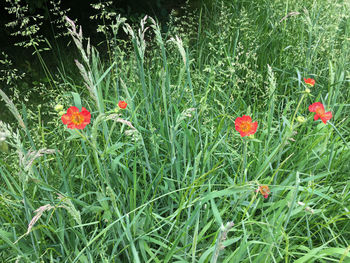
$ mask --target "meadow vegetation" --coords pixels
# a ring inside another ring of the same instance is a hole
[[[7,62],[8,69],[1,71],[1,82],[11,87],[11,97],[0,90],[0,97],[14,120],[0,123],[0,262],[190,262],[194,263],[217,262],[350,262],[350,142],[350,100],[349,73],[350,5],[348,1],[320,0],[311,1],[253,0],[213,0],[172,12],[165,30],[149,15],[140,19],[137,25],[108,9],[108,2],[94,7],[99,13],[91,20],[105,37],[104,44],[94,48],[90,43],[89,36],[67,13],[56,9],[58,21],[70,38],[75,57],[60,56],[59,73],[47,66],[42,52],[58,52],[52,44],[49,50],[41,47],[46,43],[34,28],[28,42],[42,65],[46,78],[40,89],[44,102],[35,107],[16,92],[23,76]],[[235,123],[244,114],[259,124],[254,134],[242,137]],[[333,116],[325,122],[313,119],[321,111],[309,112],[309,106],[319,101]],[[75,63],[76,71],[65,68],[65,62],[68,58]],[[87,122],[81,126],[68,125],[72,121]],[[315,79],[315,85],[307,84],[304,79]],[[69,110],[73,106],[84,115]],[[122,31],[128,38],[119,38]]]

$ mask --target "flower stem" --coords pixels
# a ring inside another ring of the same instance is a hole
[[[100,165],[98,156],[99,152],[96,147],[96,144],[91,143],[85,135],[78,130],[75,131],[93,148],[93,154],[94,160],[96,164],[98,171],[99,175],[102,176],[102,172],[101,167]]]
[[[247,161],[247,140],[244,136],[243,139],[244,143],[243,154],[243,160],[242,171],[242,175],[244,175],[244,181],[246,184],[247,180],[248,182],[247,177],[246,165]]]
[[[291,130],[293,130],[293,124],[297,113],[302,101],[303,101],[304,97],[305,97],[305,93],[304,92],[297,106],[292,119],[291,124]]]
[[[98,152],[95,146],[95,145],[92,144],[84,134],[79,131],[80,130],[75,129],[76,132],[90,145],[94,150]]]

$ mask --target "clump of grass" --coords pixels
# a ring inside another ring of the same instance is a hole
[[[347,28],[349,24],[338,16],[347,16],[349,6],[330,5],[328,1],[304,5],[307,10],[298,10],[302,0],[286,3],[278,1],[266,2],[214,1],[198,9],[197,39],[183,31],[180,35],[163,34],[155,20],[146,15],[136,29],[119,16],[106,36],[108,41],[117,38],[117,29],[122,28],[130,38],[123,42],[127,49],[111,45],[109,59],[102,62],[98,50],[90,46],[77,24],[68,18],[69,32],[80,53],[76,60],[83,86],[77,86],[65,79],[64,85],[74,87],[73,91],[64,93],[57,100],[67,108],[73,105],[91,112],[91,123],[82,130],[71,130],[64,127],[58,113],[52,113],[52,121],[48,122],[39,119],[39,134],[29,129],[26,107],[16,112],[9,97],[3,96],[10,109],[21,117],[25,126],[16,132],[5,125],[10,154],[0,159],[0,221],[3,227],[0,233],[0,257],[5,260],[95,262],[292,262],[345,261],[349,259],[349,189],[347,176],[350,154],[345,144],[349,141],[347,94],[347,52],[339,52],[347,46],[346,37],[333,33],[322,33],[319,28]],[[235,117],[251,114],[258,123],[258,129],[254,136],[242,139],[234,127]],[[307,107],[316,100],[321,102],[334,114],[329,124],[315,122]],[[307,92],[303,77],[314,77],[317,83]],[[269,186],[269,194],[263,197],[256,191],[261,185]],[[128,102],[125,110],[117,107],[120,100]],[[330,50],[320,49],[319,42],[324,43]],[[298,116],[304,116],[304,121],[297,122]]]

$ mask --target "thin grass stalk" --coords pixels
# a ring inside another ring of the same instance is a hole
[[[303,100],[306,94],[307,93],[303,93],[301,99],[300,99],[295,111],[292,118],[291,122],[290,129],[293,130],[293,124],[297,113],[301,104],[301,103]]]
[[[196,261],[196,252],[198,240],[199,225],[200,221],[200,215],[201,213],[199,212],[196,220],[194,232],[192,246],[191,248],[192,252],[192,263],[195,263]],[[199,202],[198,206],[202,207],[202,203],[200,202]]]
[[[146,148],[142,134],[140,132],[141,143],[145,159],[147,169],[150,179],[151,177],[151,182],[153,179],[152,172],[150,164],[149,159],[148,153]],[[120,78],[121,85],[127,95],[128,99],[129,98],[132,102],[130,94],[127,87],[122,79]],[[138,126],[139,124],[139,122],[136,114],[132,116],[135,121],[135,125]],[[132,103],[134,109],[135,108],[133,104]]]
[[[187,79],[187,83],[189,86],[191,92],[192,104],[194,109],[195,107],[195,115],[197,126],[199,138],[200,143],[201,147],[201,151],[203,151],[203,145],[201,133],[201,129],[200,127],[198,115],[197,104],[195,100],[193,87],[192,84],[190,70],[188,51],[186,51],[186,65]]]
[[[296,172],[296,181],[295,188],[292,200],[290,204],[288,212],[286,218],[284,226],[284,230],[286,233],[286,229],[290,220],[291,214],[293,210],[297,199],[299,188],[300,183],[299,172]]]
[[[170,125],[169,116],[168,102],[167,99],[169,93],[166,87],[167,85],[168,80],[167,75],[167,69],[163,69],[162,72],[161,77],[162,75],[162,84],[161,88],[162,94],[162,98],[164,110],[166,126],[166,129],[169,140],[171,151],[171,156],[174,156],[174,146],[172,138],[172,129]]]
[[[53,88],[53,86],[54,85],[57,90],[58,88],[53,78],[53,77],[46,64],[40,53],[34,45],[36,52],[34,53],[36,53],[39,59],[41,65],[44,70],[45,75],[49,81],[50,87]],[[51,84],[53,83],[53,85]]]
[[[243,137],[243,159],[242,170],[242,174],[243,178],[242,179],[244,178],[244,183],[247,183],[248,182],[247,173],[247,166],[246,168],[247,162],[247,142],[248,144],[246,137]]]
[[[161,50],[162,61],[163,67],[161,72],[162,82],[161,87],[163,104],[165,116],[166,126],[166,130],[169,140],[171,152],[172,159],[171,160],[172,167],[171,168],[171,177],[174,178],[174,164],[176,156],[175,149],[175,139],[176,141],[175,135],[173,119],[173,107],[171,103],[170,78],[170,71],[168,65],[166,51],[162,36],[160,30],[159,25],[151,17],[150,19],[152,24],[151,25],[155,33],[157,42]],[[166,99],[169,98],[169,101]],[[169,108],[168,106],[169,103]]]
[[[345,139],[341,134],[337,128],[336,128],[332,122],[328,121],[328,122],[337,133],[344,143],[344,144],[350,151],[350,146],[349,146],[347,141]]]
[[[31,216],[29,210],[30,210],[28,206],[27,198],[25,193],[25,189],[23,187],[22,191],[22,195],[24,207],[25,209],[26,217],[28,225],[29,225],[31,220]],[[35,235],[35,233],[31,232],[29,233],[31,241],[34,250],[35,256],[36,254],[36,259],[39,260],[40,256],[39,257],[38,250],[36,244],[38,244],[38,241]]]
[[[35,151],[37,148],[31,135],[29,129],[27,117],[27,113],[26,108],[24,104],[22,104],[22,112],[23,120],[25,124],[25,126],[24,130],[27,137],[30,143],[31,146]]]

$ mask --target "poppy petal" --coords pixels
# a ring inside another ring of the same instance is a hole
[[[70,115],[68,114],[63,114],[61,117],[61,119],[64,125],[65,123],[65,125],[68,124],[70,121]]]
[[[252,120],[250,116],[248,115],[243,115],[241,119],[243,121],[251,122]]]
[[[314,103],[309,106],[309,111],[312,112],[316,112],[322,110],[324,111],[324,107],[322,103],[318,102]]]
[[[79,112],[79,109],[77,107],[73,106],[72,105],[69,109],[68,107],[67,114],[71,114],[75,112]]]
[[[258,125],[258,122],[253,122],[251,128],[251,134],[252,134],[256,133]]]
[[[321,119],[324,124],[328,123],[326,122],[332,118],[332,113],[330,112],[326,112],[321,118]]]
[[[91,113],[84,108],[83,108],[81,113],[79,114],[84,117],[84,121],[88,121],[90,124],[91,114]]]

